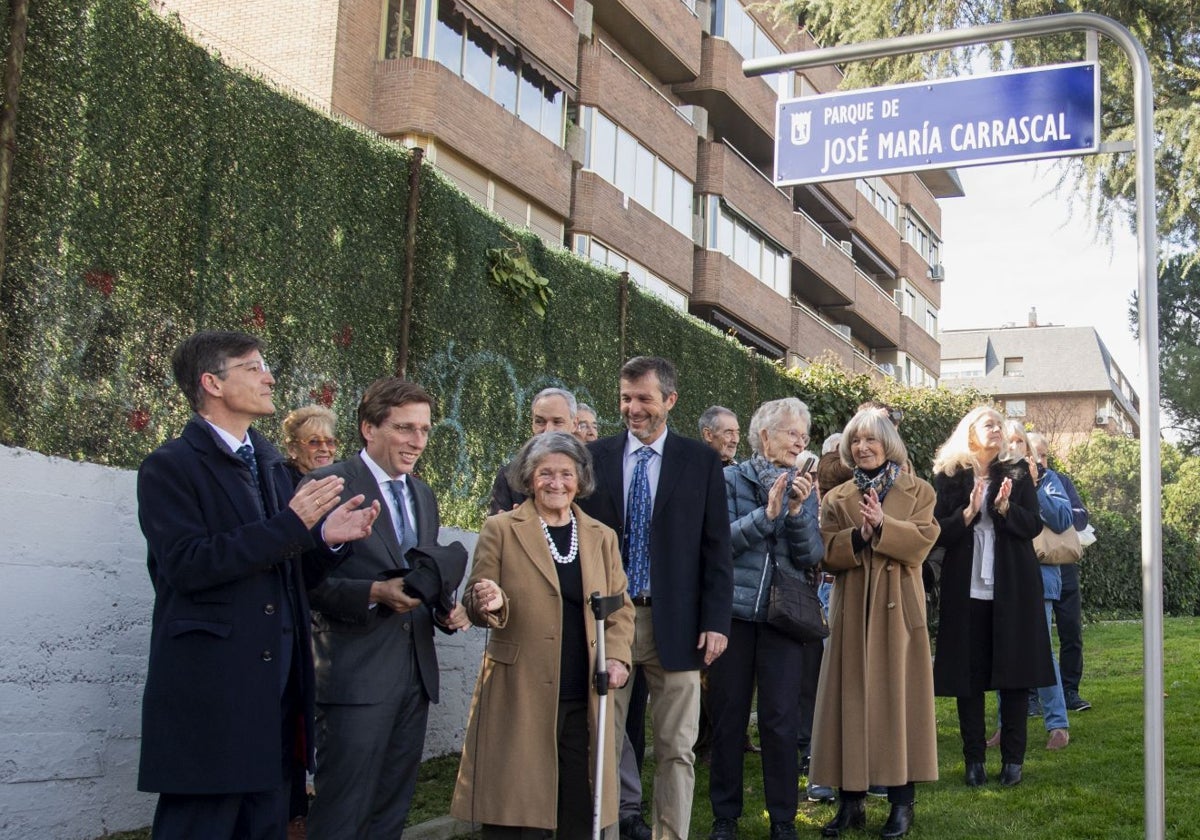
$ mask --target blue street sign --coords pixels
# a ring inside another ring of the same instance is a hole
[[[873,175],[1091,153],[1099,150],[1099,69],[1097,63],[1079,63],[993,74],[806,97],[778,102],[775,171],[776,187]]]

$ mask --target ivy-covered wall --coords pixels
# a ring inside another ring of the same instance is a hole
[[[367,383],[395,370],[411,153],[319,114],[211,57],[139,0],[40,0],[32,4],[19,110],[17,152],[0,307],[0,441],[75,459],[130,467],[183,426],[189,411],[170,380],[169,354],[180,339],[198,328],[238,328],[261,334],[276,376],[278,416],[259,425],[272,435],[286,410],[314,400],[331,405],[341,418],[339,435],[354,446],[354,408]],[[737,411],[745,428],[754,409],[763,400],[797,394],[813,408],[815,441],[842,427],[859,401],[879,394],[907,411],[903,430],[919,468],[927,469],[935,446],[979,395],[885,387],[826,365],[790,373],[748,352],[731,338],[632,289],[629,294],[623,351],[619,278],[505,226],[424,165],[421,177],[409,374],[437,397],[436,429],[421,468],[439,494],[447,523],[477,527],[493,475],[527,434],[529,398],[546,385],[563,385],[599,409],[603,434],[618,430],[617,373],[625,357],[643,353],[669,356],[680,370],[680,399],[671,419],[676,430],[695,435],[697,415],[714,402]],[[553,291],[544,319],[490,281],[487,249],[510,246],[515,236]]]

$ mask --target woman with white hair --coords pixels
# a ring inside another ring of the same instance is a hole
[[[997,411],[985,406],[970,410],[936,454],[934,466],[937,500],[936,515],[942,530],[937,543],[945,548],[941,582],[941,608],[934,675],[937,695],[956,697],[967,785],[976,787],[986,783],[985,693],[993,688],[1000,692],[1001,739],[1001,786],[1013,786],[1021,782],[1026,743],[1027,690],[1055,683],[1043,606],[1041,571],[1031,542],[1042,528],[1037,494],[1025,460],[1006,446],[1004,423]]]
[[[852,470],[852,479],[826,492],[821,506],[821,532],[825,545],[824,569],[836,575],[830,605],[830,634],[819,681],[811,775],[817,784],[839,787],[839,810],[821,832],[828,838],[865,825],[865,796],[869,786],[885,786],[892,809],[880,835],[884,838],[903,838],[914,820],[915,782],[934,781],[938,777],[933,685],[921,568],[940,531],[934,516],[935,496],[931,485],[903,469],[908,454],[890,418],[873,407],[858,412],[847,425],[838,447],[843,463]]]
[[[765,402],[752,416],[749,433],[752,456],[744,462],[724,468],[733,555],[733,617],[727,651],[708,668],[709,711],[712,721],[710,800],[714,818],[710,840],[734,840],[743,805],[744,740],[755,683],[763,770],[763,788],[770,824],[770,840],[794,840],[799,778],[798,735],[804,646],[766,622],[768,599],[774,574],[800,576],[817,565],[822,554],[813,481],[807,473],[796,471],[797,459],[808,443],[810,416],[806,405],[794,397]]]

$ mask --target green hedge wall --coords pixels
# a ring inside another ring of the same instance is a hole
[[[40,0],[32,5],[18,123],[18,153],[7,234],[8,256],[0,298],[0,441],[66,457],[129,467],[181,428],[189,411],[171,383],[168,358],[177,341],[197,328],[240,328],[263,335],[276,376],[279,413],[316,399],[331,405],[341,418],[340,437],[355,441],[354,408],[367,383],[395,369],[411,153],[326,117],[217,61],[139,0]],[[421,470],[438,491],[447,523],[478,526],[493,475],[525,437],[530,396],[548,385],[565,385],[598,409],[604,434],[618,430],[617,375],[624,356],[650,352],[673,358],[680,371],[680,399],[671,419],[677,431],[694,435],[697,416],[711,403],[722,403],[740,414],[744,428],[762,400],[797,394],[814,409],[814,441],[841,427],[859,401],[879,394],[907,410],[904,430],[919,469],[927,470],[934,448],[979,395],[887,387],[823,364],[801,372],[786,371],[750,353],[729,337],[635,290],[629,296],[622,355],[619,278],[504,225],[426,167],[422,168],[409,374],[438,397],[437,425]],[[555,293],[543,319],[489,282],[486,249],[507,246],[516,236]],[[260,424],[267,434],[278,434],[278,417]]]
[[[1140,616],[1142,609],[1141,528],[1138,517],[1101,510],[1091,512],[1090,521],[1096,531],[1098,541],[1085,549],[1080,564],[1080,587],[1084,613],[1090,616]],[[1190,616],[1200,614],[1200,566],[1197,562],[1196,544],[1185,534],[1172,526],[1164,525],[1162,551],[1163,573],[1163,609],[1165,614]]]

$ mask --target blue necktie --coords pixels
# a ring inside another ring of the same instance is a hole
[[[240,459],[244,462],[249,470],[256,493],[255,495],[262,518],[266,518],[266,511],[262,491],[258,467],[253,448],[248,444],[244,444],[237,449],[236,453]]]
[[[627,504],[625,529],[626,569],[629,580],[628,591],[633,598],[649,590],[649,564],[650,526],[652,510],[650,489],[648,477],[648,461],[655,453],[651,447],[645,445],[637,453],[637,461],[632,476]]]
[[[395,525],[395,529],[398,541],[400,545],[402,560],[402,568],[408,568],[409,564],[404,556],[409,550],[417,545],[416,533],[408,521],[406,507],[404,500],[404,489],[405,483],[403,479],[389,480],[389,483],[398,513]]]

